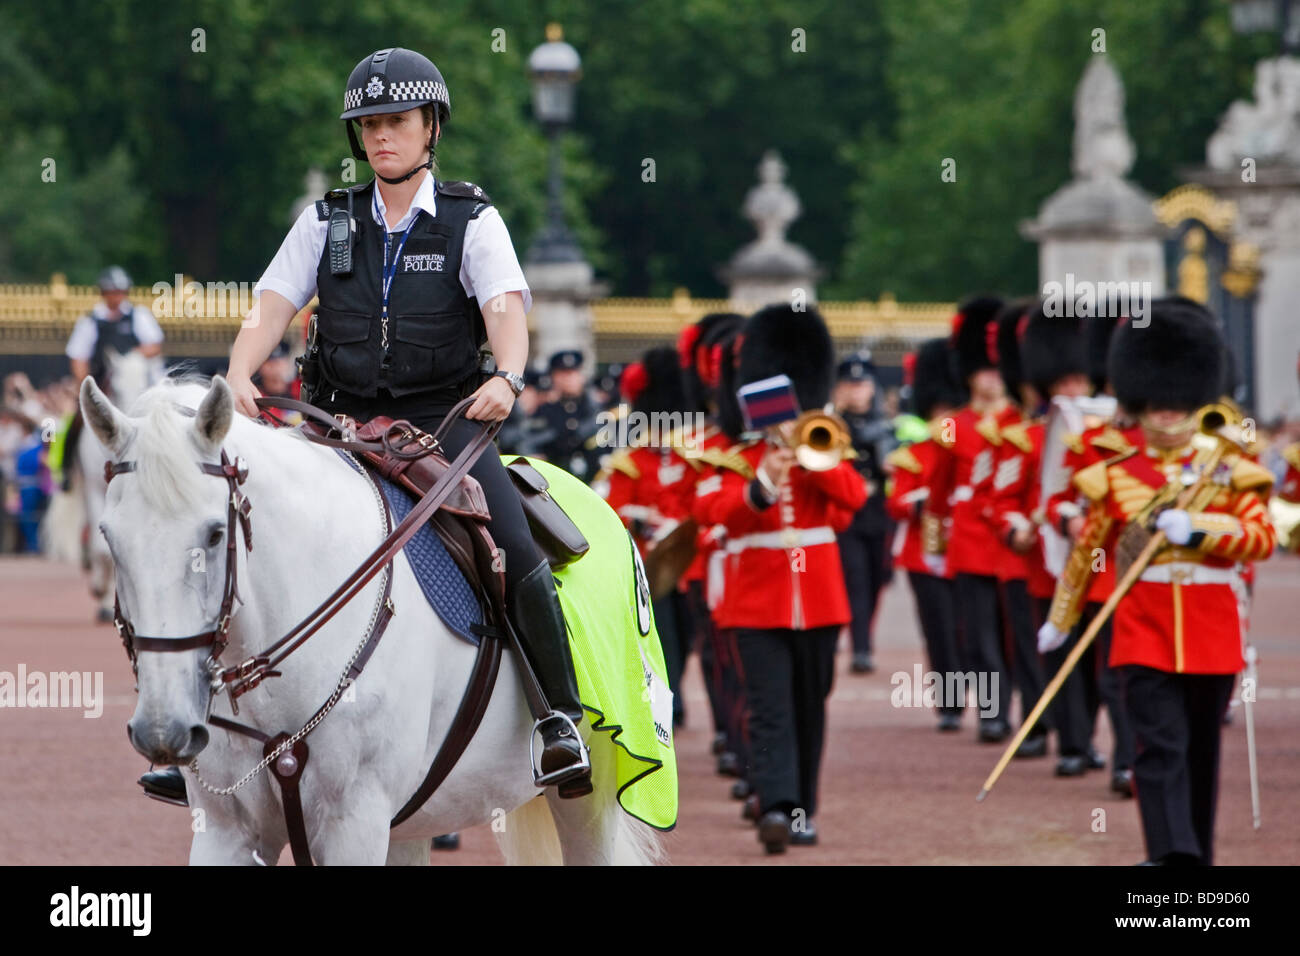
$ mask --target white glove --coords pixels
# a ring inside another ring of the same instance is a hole
[[[1190,541],[1193,531],[1191,515],[1187,511],[1180,509],[1169,509],[1160,513],[1157,517],[1155,525],[1158,531],[1163,531],[1166,537],[1173,545],[1184,546]]]
[[[1049,620],[1039,628],[1037,645],[1039,653],[1046,653],[1056,650],[1064,644],[1068,637],[1068,633],[1064,633],[1057,629]]]
[[[946,570],[946,558],[943,554],[923,554],[923,560],[930,573],[937,577],[944,577]]]

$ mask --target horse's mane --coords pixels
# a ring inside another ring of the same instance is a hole
[[[194,419],[177,410],[177,405],[197,409],[210,381],[205,376],[188,375],[180,378],[167,379],[144,392],[126,411],[131,417],[139,419],[131,456],[136,462],[136,475],[141,493],[150,506],[170,517],[200,508],[209,489],[202,473],[195,466],[197,451],[191,439],[191,430]]]

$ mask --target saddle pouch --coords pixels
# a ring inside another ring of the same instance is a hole
[[[521,502],[533,536],[552,568],[561,568],[583,556],[590,548],[589,542],[572,520],[548,493],[549,482],[525,458],[519,457],[508,463],[507,469],[521,497]]]

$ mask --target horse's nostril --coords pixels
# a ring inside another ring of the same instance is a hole
[[[196,755],[206,748],[209,741],[209,732],[205,725],[197,724],[191,728],[191,736],[190,747],[188,748],[190,756]]]

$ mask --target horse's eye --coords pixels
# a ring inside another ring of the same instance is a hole
[[[224,529],[220,527],[215,527],[210,532],[208,537],[207,546],[211,548],[217,546],[222,540],[224,533]]]

